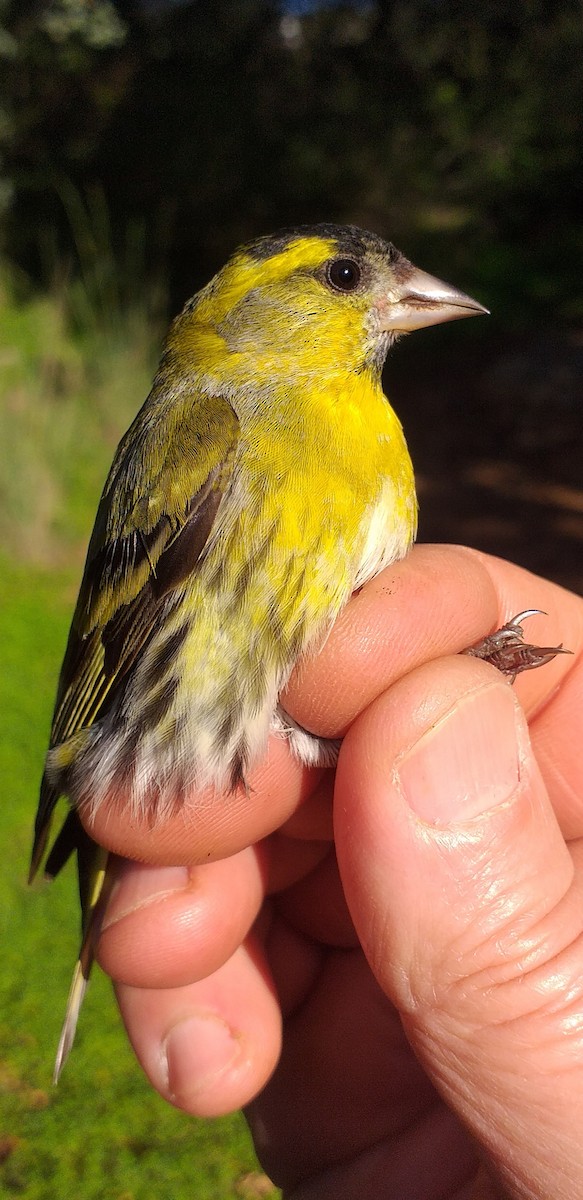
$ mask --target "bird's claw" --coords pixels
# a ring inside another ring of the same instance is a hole
[[[466,649],[463,653],[479,658],[490,663],[513,682],[520,672],[542,666],[551,661],[559,654],[571,654],[572,652],[563,648],[562,644],[556,647],[541,647],[524,642],[524,632],[522,622],[535,615],[544,614],[542,610],[530,609],[518,614],[499,629],[476,644]]]

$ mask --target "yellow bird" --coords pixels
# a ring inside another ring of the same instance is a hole
[[[73,851],[77,852],[83,917],[83,943],[72,985],[55,1071],[57,1077],[70,1048],[92,958],[96,907],[106,878],[107,855],[84,834],[77,811],[94,809],[122,788],[132,811],[159,820],[182,804],[195,788],[210,784],[227,791],[244,785],[248,770],[263,755],[270,730],[287,739],[294,754],[306,764],[333,764],[338,748],[295,724],[277,699],[299,657],[316,650],[353,590],[408,552],[416,532],[417,509],[413,471],[401,425],[382,390],[381,372],[388,349],[399,336],[417,328],[487,312],[477,301],[414,267],[393,245],[359,228],[324,224],[289,229],[244,246],[186,306],[171,327],[151,393],[119,446],[100,501],[61,673],[36,822],[31,878],[44,857],[54,806],[63,793],[72,805],[47,859],[46,874],[54,876]]]

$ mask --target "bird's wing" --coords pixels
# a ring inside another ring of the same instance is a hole
[[[142,410],[120,445],[99,506],[60,677],[51,735],[51,748],[61,744],[92,724],[105,710],[115,688],[130,669],[171,599],[171,594],[194,571],[210,535],[223,496],[231,478],[239,435],[238,419],[228,401],[214,397],[211,416],[191,396],[166,415],[164,452],[161,456],[151,412]],[[58,792],[44,776],[36,822],[32,873],[42,857]]]

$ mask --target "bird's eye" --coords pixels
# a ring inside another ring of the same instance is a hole
[[[337,259],[332,261],[327,265],[326,274],[327,281],[334,289],[345,292],[352,292],[358,285],[361,278],[361,272],[360,268],[356,262],[350,259]]]

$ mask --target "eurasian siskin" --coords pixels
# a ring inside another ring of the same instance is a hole
[[[96,907],[106,878],[107,855],[84,834],[78,814],[122,788],[132,810],[157,819],[187,801],[194,788],[209,784],[224,790],[244,787],[247,772],[264,752],[270,730],[287,738],[294,754],[307,764],[333,764],[338,748],[295,724],[277,699],[299,657],[315,651],[353,590],[408,551],[417,529],[413,470],[401,426],[381,388],[381,370],[389,347],[402,333],[487,311],[473,299],[415,268],[394,246],[358,228],[322,225],[287,230],[240,248],[213,280],[188,302],[171,327],[151,393],[120,444],[100,501],[61,673],[37,817],[31,876],[44,856],[54,807],[63,793],[72,805],[47,859],[46,874],[54,876],[74,850],[78,855],[84,939],[71,990],[56,1066],[58,1073],[70,1047],[92,957]]]

